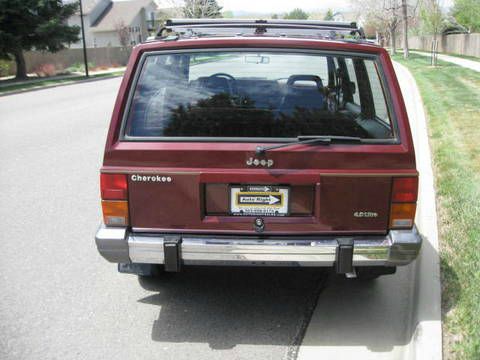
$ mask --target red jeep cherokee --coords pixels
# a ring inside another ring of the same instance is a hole
[[[119,263],[119,271],[149,276],[154,268],[178,272],[183,265],[236,265],[333,267],[338,274],[370,278],[394,272],[397,265],[406,265],[415,259],[422,244],[414,224],[418,182],[413,145],[406,110],[390,58],[384,49],[363,41],[355,24],[306,21],[170,20],[157,38],[134,48],[117,98],[107,139],[101,177],[103,222],[96,235],[96,244],[101,255],[109,261]]]

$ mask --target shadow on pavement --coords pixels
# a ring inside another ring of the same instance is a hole
[[[186,267],[182,273],[166,274],[157,279],[139,281],[144,288],[155,293],[138,301],[160,306],[158,318],[153,325],[151,336],[154,341],[181,343],[208,343],[211,349],[230,349],[239,344],[296,346],[301,345],[329,348],[331,352],[346,347],[360,347],[370,352],[385,353],[409,343],[415,331],[414,319],[431,320],[428,314],[416,314],[416,303],[415,296],[418,292],[419,267],[415,263],[408,266],[399,267],[396,274],[383,276],[376,280],[364,281],[349,279],[331,274],[330,269],[294,268],[256,268]],[[435,251],[426,240],[423,245],[422,261],[429,261],[425,255]],[[308,325],[307,335],[303,336]]]
[[[138,301],[161,306],[158,319],[154,322],[151,336],[153,340],[165,342],[193,342],[208,343],[212,349],[230,349],[238,344],[293,345],[300,341],[324,282],[328,275],[327,270],[317,269],[287,268],[255,268],[187,267],[180,273],[165,275],[153,280],[140,279],[141,284],[145,289],[158,292]]]
[[[374,353],[388,353],[397,348],[409,344],[415,333],[416,327],[419,321],[437,320],[434,314],[427,312],[417,313],[419,297],[425,289],[419,289],[419,287],[427,288],[431,274],[421,274],[421,264],[417,261],[407,266],[398,267],[396,274],[383,276],[373,281],[351,281],[334,275],[330,278],[321,294],[302,345],[306,346],[317,347],[319,356],[328,354],[331,358],[342,358],[342,356],[330,356],[338,349],[343,351],[339,354],[349,354],[355,348],[363,354]],[[433,255],[436,251],[429,242],[424,239],[421,252],[421,261],[426,262],[433,261]]]

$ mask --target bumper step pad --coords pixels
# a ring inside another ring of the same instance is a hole
[[[343,239],[336,240],[338,241],[338,246],[336,250],[335,270],[337,274],[348,274],[354,272],[353,263],[353,253],[354,243],[352,238],[347,238]]]
[[[181,256],[180,252],[182,240],[180,236],[166,236],[163,244],[164,248],[164,268],[166,272],[179,272],[181,269],[181,264],[180,260]]]

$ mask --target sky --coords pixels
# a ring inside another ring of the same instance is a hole
[[[253,13],[265,13],[269,14],[278,13],[283,13],[288,12],[297,7],[309,12],[316,11],[325,11],[330,8],[337,11],[349,11],[352,7],[352,3],[354,0],[274,0],[217,0],[220,6],[222,6],[224,11],[244,12]],[[182,0],[154,0],[163,7],[169,7],[173,4],[181,4]],[[454,0],[440,0],[440,4],[444,7],[448,8],[452,6]],[[118,2],[122,0],[114,0]]]
[[[346,10],[351,9],[351,0],[270,0],[216,0],[223,8],[223,10],[242,11],[264,13],[281,13],[290,11],[294,8],[298,7],[308,11],[318,10],[322,11],[331,8],[335,10]],[[450,7],[454,0],[440,0],[441,4],[446,7]]]
[[[344,9],[348,8],[350,4],[350,0],[294,0],[296,1],[288,0],[216,0],[226,10],[255,12],[264,13],[271,13],[276,12],[280,13],[289,11],[294,8],[299,7],[306,11],[319,10],[324,10],[329,8],[340,9]]]

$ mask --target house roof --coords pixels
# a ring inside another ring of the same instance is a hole
[[[95,6],[97,2],[97,0],[82,0],[82,10],[84,15],[86,15],[90,13],[91,11]],[[64,0],[64,3],[68,4],[71,3],[78,2],[78,0]],[[78,14],[81,12],[78,10],[75,12]]]
[[[142,8],[146,7],[151,4],[156,6],[153,0],[129,0],[127,1],[113,1],[110,6],[106,10],[92,26],[91,28],[93,32],[100,32],[115,31],[118,24],[123,22],[124,26],[129,26],[131,24]]]

